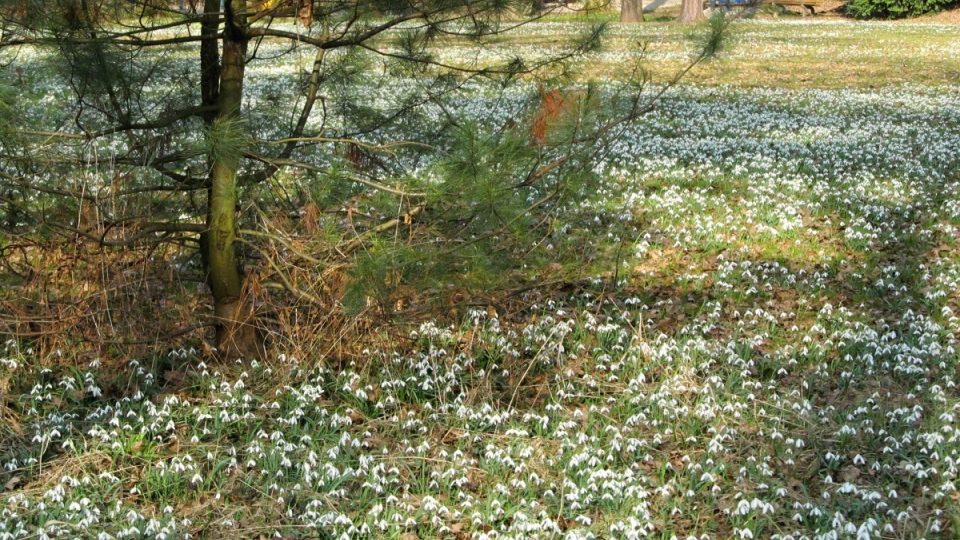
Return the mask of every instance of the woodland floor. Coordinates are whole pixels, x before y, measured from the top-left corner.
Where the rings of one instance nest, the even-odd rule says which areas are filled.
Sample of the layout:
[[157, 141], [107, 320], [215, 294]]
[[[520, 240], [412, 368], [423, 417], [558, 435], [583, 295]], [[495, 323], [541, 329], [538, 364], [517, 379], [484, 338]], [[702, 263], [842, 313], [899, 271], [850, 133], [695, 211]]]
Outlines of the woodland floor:
[[[556, 290], [530, 290], [513, 304], [457, 312], [459, 317], [390, 326], [347, 355], [304, 350], [237, 365], [206, 365], [192, 343], [161, 344], [150, 354], [120, 361], [81, 354], [40, 358], [25, 344], [9, 340], [0, 360], [0, 539], [11, 538], [548, 538], [956, 538], [960, 531], [957, 484], [960, 437], [957, 339], [960, 326], [960, 32], [955, 25], [782, 18], [740, 22], [728, 52], [697, 70], [652, 113], [624, 134], [605, 164], [610, 196], [596, 211], [598, 227], [569, 233], [586, 243], [612, 232], [623, 254], [616, 284], [600, 269], [559, 269], [574, 285]], [[665, 21], [613, 30], [613, 48], [599, 52], [588, 74], [614, 87], [617, 68], [638, 54], [630, 47], [639, 38], [650, 39], [647, 66], [657, 81], [680, 66], [692, 49], [684, 29]], [[565, 20], [531, 25], [506, 45], [549, 49], [559, 35], [576, 31], [576, 22]], [[452, 44], [441, 53], [462, 61], [465, 54]]]

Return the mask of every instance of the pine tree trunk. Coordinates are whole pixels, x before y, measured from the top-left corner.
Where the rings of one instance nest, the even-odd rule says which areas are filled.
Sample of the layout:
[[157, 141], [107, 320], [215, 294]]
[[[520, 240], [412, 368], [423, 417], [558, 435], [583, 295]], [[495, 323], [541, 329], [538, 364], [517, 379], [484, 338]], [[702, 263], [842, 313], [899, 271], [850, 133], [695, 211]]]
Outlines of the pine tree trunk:
[[[243, 277], [235, 249], [236, 236], [237, 178], [240, 156], [229, 152], [217, 153], [213, 161], [208, 202], [207, 237], [205, 243], [208, 278], [214, 301], [214, 312], [217, 322], [217, 345], [219, 353], [228, 357], [247, 356], [256, 353], [256, 341], [249, 308], [243, 301]], [[227, 0], [225, 7], [225, 26], [222, 50], [216, 122], [228, 122], [239, 117], [242, 98], [247, 39], [244, 16], [246, 0]]]
[[696, 22], [701, 20], [705, 17], [704, 13], [702, 0], [682, 0], [682, 7], [679, 22], [684, 23]]
[[643, 21], [643, 5], [642, 0], [622, 0], [621, 4], [620, 19], [620, 23], [635, 23]]

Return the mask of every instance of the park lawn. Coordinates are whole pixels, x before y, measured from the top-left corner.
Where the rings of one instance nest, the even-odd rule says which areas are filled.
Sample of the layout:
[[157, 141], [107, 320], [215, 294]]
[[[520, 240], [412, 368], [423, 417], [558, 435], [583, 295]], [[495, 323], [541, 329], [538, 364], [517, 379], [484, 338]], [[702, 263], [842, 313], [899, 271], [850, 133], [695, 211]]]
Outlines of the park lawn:
[[[811, 20], [794, 17], [743, 19], [734, 25], [727, 52], [718, 59], [690, 73], [685, 80], [689, 83], [716, 85], [728, 84], [749, 87], [814, 88], [869, 88], [905, 83], [931, 85], [954, 84], [960, 75], [960, 34], [955, 25], [930, 22], [860, 22], [834, 17]], [[698, 37], [702, 33], [680, 25], [659, 21], [630, 26], [619, 25], [605, 17], [593, 22], [610, 24], [610, 48], [595, 55], [579, 75], [583, 80], [618, 79], [630, 73], [628, 67], [645, 57], [644, 66], [658, 80], [664, 80], [684, 67], [687, 60], [698, 51]], [[546, 51], [552, 46], [558, 48], [583, 31], [583, 23], [564, 18], [562, 22], [530, 24], [521, 36], [503, 36], [504, 54], [526, 51]], [[454, 46], [444, 50], [444, 57], [456, 58], [464, 55]], [[646, 46], [646, 54], [641, 54], [641, 44]]]

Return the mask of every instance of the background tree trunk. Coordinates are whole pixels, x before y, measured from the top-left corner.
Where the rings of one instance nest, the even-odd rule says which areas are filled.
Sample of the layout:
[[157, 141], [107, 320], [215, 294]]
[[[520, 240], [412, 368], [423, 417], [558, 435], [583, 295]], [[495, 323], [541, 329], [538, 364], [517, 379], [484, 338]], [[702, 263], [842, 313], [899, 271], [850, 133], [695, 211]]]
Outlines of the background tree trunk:
[[705, 18], [702, 0], [682, 0], [682, 7], [679, 19], [680, 23], [687, 23], [699, 21]]
[[[201, 87], [202, 105], [211, 106], [217, 103], [219, 84], [219, 45], [217, 37], [219, 30], [220, 0], [204, 0], [203, 10], [204, 16], [201, 25], [201, 35], [203, 39], [200, 46], [201, 76]], [[208, 124], [213, 120], [215, 113], [205, 113], [204, 119]]]
[[313, 16], [313, 0], [298, 0], [297, 9], [297, 16], [298, 20], [302, 26], [307, 27], [312, 26]]
[[642, 0], [622, 0], [621, 4], [620, 19], [620, 23], [634, 23], [643, 21], [643, 4]]
[[[208, 278], [214, 301], [214, 315], [217, 320], [217, 346], [220, 354], [232, 357], [256, 354], [255, 328], [250, 324], [252, 317], [248, 306], [243, 300], [243, 277], [235, 248], [236, 239], [237, 175], [241, 156], [236, 152], [226, 150], [214, 152], [208, 202], [207, 231], [208, 237], [205, 243]], [[225, 24], [220, 71], [219, 91], [217, 99], [217, 115], [214, 121], [213, 137], [232, 136], [226, 132], [237, 129], [243, 93], [243, 84], [247, 43], [245, 16], [246, 0], [228, 0], [225, 5]], [[211, 144], [215, 147], [221, 142], [214, 140]]]

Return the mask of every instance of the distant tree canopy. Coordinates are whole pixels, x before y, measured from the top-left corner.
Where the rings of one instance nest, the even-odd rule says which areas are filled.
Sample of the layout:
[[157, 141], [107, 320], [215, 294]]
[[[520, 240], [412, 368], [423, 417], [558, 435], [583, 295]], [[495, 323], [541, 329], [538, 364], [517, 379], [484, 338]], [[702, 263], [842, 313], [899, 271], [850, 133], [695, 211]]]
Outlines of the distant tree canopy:
[[856, 17], [866, 19], [870, 18], [891, 19], [918, 16], [935, 12], [959, 5], [957, 0], [850, 0], [846, 6], [847, 12]]
[[[347, 268], [351, 283], [335, 300], [355, 309], [389, 300], [389, 289], [412, 283], [425, 292], [444, 283], [437, 275], [482, 280], [554, 255], [537, 254], [571, 204], [589, 195], [596, 177], [595, 164], [617, 127], [650, 109], [642, 97], [643, 71], [623, 92], [607, 97], [615, 106], [593, 106], [599, 96], [591, 87], [554, 102], [549, 128], [534, 139], [528, 125], [537, 115], [537, 93], [523, 92], [514, 117], [505, 121], [468, 114], [460, 108], [470, 102], [503, 102], [508, 89], [523, 77], [562, 82], [576, 61], [600, 46], [603, 26], [584, 26], [583, 38], [536, 57], [479, 55], [501, 33], [514, 31], [545, 12], [530, 15], [530, 1], [484, 0], [199, 0], [187, 2], [148, 0], [2, 1], [0, 113], [6, 133], [0, 140], [0, 216], [8, 234], [19, 237], [76, 239], [105, 249], [154, 251], [159, 245], [175, 246], [178, 271], [201, 273], [211, 295], [218, 348], [240, 355], [257, 347], [253, 327], [257, 309], [245, 292], [251, 267], [266, 268], [264, 281], [287, 291], [298, 301], [319, 301], [324, 268]], [[462, 58], [443, 56], [441, 44], [466, 52]], [[291, 277], [304, 266], [316, 269], [309, 280]]]

